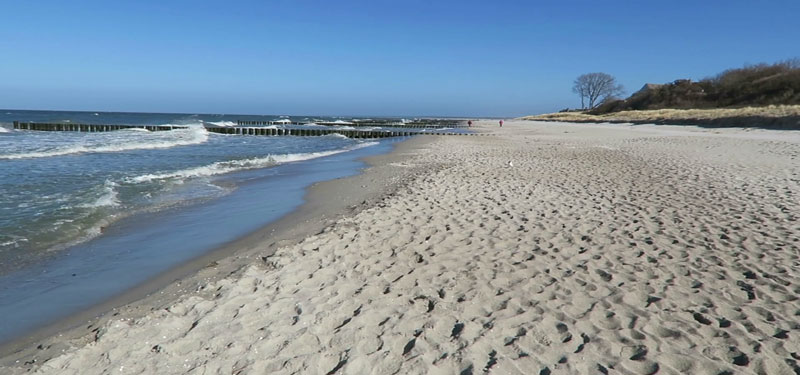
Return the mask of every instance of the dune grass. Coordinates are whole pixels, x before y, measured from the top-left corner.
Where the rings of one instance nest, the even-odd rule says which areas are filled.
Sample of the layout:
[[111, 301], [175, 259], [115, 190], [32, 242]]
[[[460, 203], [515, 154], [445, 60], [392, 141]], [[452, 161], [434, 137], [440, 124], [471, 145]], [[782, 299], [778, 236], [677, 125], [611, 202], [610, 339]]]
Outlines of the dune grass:
[[553, 113], [521, 117], [522, 120], [577, 122], [660, 122], [677, 121], [682, 122], [696, 120], [718, 120], [742, 118], [770, 118], [775, 119], [796, 117], [800, 116], [800, 105], [773, 105], [760, 107], [726, 108], [710, 109], [668, 109], [623, 111], [604, 114], [594, 115], [583, 112], [573, 112]]

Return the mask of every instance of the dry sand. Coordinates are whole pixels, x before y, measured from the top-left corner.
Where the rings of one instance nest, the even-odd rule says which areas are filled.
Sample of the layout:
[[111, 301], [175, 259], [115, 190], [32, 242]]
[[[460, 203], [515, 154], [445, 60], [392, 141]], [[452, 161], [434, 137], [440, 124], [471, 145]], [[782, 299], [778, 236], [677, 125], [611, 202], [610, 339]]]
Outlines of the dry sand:
[[364, 210], [339, 219], [298, 244], [282, 247], [266, 262], [256, 261], [239, 274], [207, 283], [166, 307], [134, 319], [120, 318], [107, 321], [89, 340], [74, 340], [75, 345], [53, 359], [3, 370], [12, 373], [94, 374], [113, 373], [260, 374], [264, 373], [355, 374], [457, 373], [538, 374], [674, 374], [794, 374], [800, 369], [800, 136], [795, 132], [726, 130], [713, 132], [696, 128], [610, 125], [602, 126], [510, 121], [500, 130], [494, 122], [479, 122], [477, 128], [498, 134], [491, 137], [442, 137], [403, 161], [385, 165], [400, 171], [413, 171], [396, 189]]
[[607, 122], [618, 123], [651, 123], [674, 124], [696, 124], [717, 127], [743, 126], [782, 129], [800, 129], [800, 105], [770, 105], [772, 106], [733, 108], [701, 109], [671, 109], [622, 111], [596, 115], [579, 112], [561, 112], [522, 117], [523, 120], [593, 123]]

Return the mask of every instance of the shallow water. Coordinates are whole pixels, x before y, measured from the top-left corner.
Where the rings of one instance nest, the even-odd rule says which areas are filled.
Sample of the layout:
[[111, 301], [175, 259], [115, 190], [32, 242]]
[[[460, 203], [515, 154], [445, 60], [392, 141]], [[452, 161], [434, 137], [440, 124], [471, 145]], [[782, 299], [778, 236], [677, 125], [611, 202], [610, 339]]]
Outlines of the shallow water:
[[[133, 213], [162, 210], [191, 201], [214, 199], [230, 193], [237, 181], [217, 182], [216, 177], [236, 171], [262, 168], [329, 155], [371, 145], [376, 142], [349, 139], [341, 136], [307, 137], [255, 137], [222, 135], [206, 132], [197, 118], [192, 116], [181, 119], [161, 118], [166, 115], [152, 114], [150, 122], [169, 121], [191, 127], [183, 130], [156, 132], [129, 130], [100, 133], [18, 131], [11, 130], [0, 133], [0, 275], [30, 265], [70, 246], [98, 236], [109, 224]], [[148, 119], [145, 114], [124, 115], [118, 113], [108, 120], [117, 123], [140, 123]], [[26, 117], [41, 121], [55, 121], [74, 113], [55, 112]], [[85, 117], [103, 117], [79, 113], [73, 122], [88, 121]]]
[[0, 324], [0, 342], [56, 319], [77, 312], [126, 290], [168, 269], [241, 237], [290, 212], [302, 204], [305, 188], [316, 182], [355, 174], [364, 164], [357, 158], [388, 152], [394, 140], [386, 140], [375, 146], [321, 158], [282, 165], [273, 168], [243, 171], [225, 177], [229, 180], [237, 180], [240, 185], [235, 191], [217, 199], [131, 216], [116, 222], [101, 236], [75, 246], [31, 267], [0, 277], [0, 316], [5, 317]]
[[[115, 114], [113, 119], [96, 123], [169, 124], [189, 125], [189, 129], [160, 132], [127, 130], [104, 133], [9, 131], [8, 120], [52, 122], [70, 116], [72, 122], [89, 122], [94, 114], [63, 112], [32, 112], [20, 117], [9, 111], [0, 116], [0, 175], [0, 317], [0, 343], [43, 325], [97, 304], [164, 271], [247, 234], [299, 207], [306, 187], [315, 182], [355, 174], [362, 165], [358, 158], [388, 151], [395, 140], [355, 140], [340, 136], [306, 137], [272, 137], [221, 135], [206, 132], [198, 121], [211, 121], [193, 116], [149, 114]], [[221, 123], [236, 121], [224, 116], [210, 119]]]

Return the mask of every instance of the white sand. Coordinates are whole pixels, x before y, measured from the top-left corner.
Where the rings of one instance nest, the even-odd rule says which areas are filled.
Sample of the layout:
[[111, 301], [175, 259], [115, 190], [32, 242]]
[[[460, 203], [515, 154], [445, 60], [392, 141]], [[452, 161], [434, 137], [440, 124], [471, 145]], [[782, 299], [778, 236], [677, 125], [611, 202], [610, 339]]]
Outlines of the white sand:
[[704, 120], [727, 119], [727, 121], [750, 117], [773, 118], [795, 118], [794, 123], [800, 114], [800, 105], [771, 105], [767, 106], [734, 108], [692, 109], [670, 109], [644, 110], [632, 110], [613, 112], [597, 115], [579, 112], [564, 112], [552, 113], [530, 116], [526, 116], [520, 119], [534, 120], [592, 122], [615, 121], [660, 121], [683, 120]]
[[265, 264], [254, 264], [240, 277], [222, 279], [180, 299], [172, 306], [136, 320], [113, 320], [97, 332], [97, 340], [33, 367], [37, 373], [72, 374], [129, 373], [255, 374], [272, 373], [345, 374], [468, 373], [527, 374], [678, 374], [793, 374], [800, 369], [800, 137], [796, 132], [708, 130], [683, 127], [571, 125], [522, 121], [497, 129], [495, 121], [476, 124], [496, 137], [442, 137], [427, 150], [397, 166], [437, 164], [371, 209], [343, 219], [300, 244], [282, 248]]

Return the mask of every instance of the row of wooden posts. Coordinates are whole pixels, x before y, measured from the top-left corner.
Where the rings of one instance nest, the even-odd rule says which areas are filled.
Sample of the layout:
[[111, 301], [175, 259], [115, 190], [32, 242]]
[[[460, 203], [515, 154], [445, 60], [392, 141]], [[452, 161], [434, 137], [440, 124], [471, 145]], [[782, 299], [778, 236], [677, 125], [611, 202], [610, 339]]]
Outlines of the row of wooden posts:
[[280, 128], [258, 127], [206, 127], [207, 131], [216, 133], [227, 134], [250, 135], [279, 136], [320, 136], [334, 134], [338, 134], [343, 135], [349, 138], [379, 138], [403, 136], [409, 136], [421, 134], [444, 135], [458, 135], [462, 133], [446, 132], [420, 132], [385, 130], [355, 130], [333, 129], [309, 128], [305, 129], [299, 128]]
[[89, 124], [57, 123], [39, 123], [14, 121], [13, 124], [14, 129], [27, 130], [52, 131], [67, 131], [90, 132], [103, 132], [128, 129], [134, 128], [145, 129], [149, 131], [165, 131], [187, 128], [183, 126], [157, 125], [111, 125]]
[[[435, 131], [426, 132], [383, 130], [357, 130], [310, 128], [284, 128], [262, 127], [212, 127], [206, 126], [205, 129], [210, 132], [223, 134], [240, 135], [285, 136], [320, 136], [334, 134], [338, 134], [353, 138], [378, 138], [420, 135], [480, 135], [473, 133], [462, 133]], [[38, 123], [13, 121], [14, 129], [25, 130], [52, 131], [104, 132], [127, 129], [145, 129], [151, 131], [165, 131], [177, 129], [186, 129], [186, 126], [127, 125], [83, 124], [61, 123]]]
[[276, 121], [261, 121], [237, 120], [237, 126], [258, 126], [281, 125], [307, 125], [311, 124], [329, 126], [373, 127], [386, 127], [409, 128], [421, 129], [424, 128], [456, 128], [467, 127], [463, 121], [453, 120], [428, 120], [417, 122], [412, 122], [399, 124], [387, 121], [372, 121], [368, 122], [362, 121], [346, 122], [348, 123], [319, 121], [320, 122], [298, 122]]

